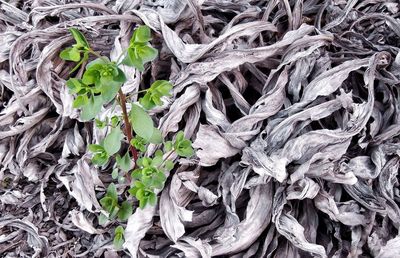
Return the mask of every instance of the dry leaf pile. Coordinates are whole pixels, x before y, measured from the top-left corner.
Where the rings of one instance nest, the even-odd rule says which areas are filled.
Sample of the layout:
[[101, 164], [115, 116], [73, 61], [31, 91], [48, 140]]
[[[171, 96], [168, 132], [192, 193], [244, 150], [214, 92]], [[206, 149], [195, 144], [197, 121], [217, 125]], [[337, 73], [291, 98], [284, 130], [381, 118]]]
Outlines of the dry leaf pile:
[[[400, 195], [398, 179], [400, 163], [400, 30], [399, 3], [393, 0], [280, 0], [152, 0], [112, 1], [0, 0], [0, 257], [7, 257], [191, 257], [400, 257]], [[76, 27], [84, 33], [96, 50], [115, 58], [128, 43], [135, 24], [146, 24], [154, 30], [153, 45], [160, 50], [160, 57], [141, 74], [130, 67], [124, 70], [131, 78], [122, 88], [129, 95], [156, 79], [169, 79], [174, 85], [173, 96], [152, 114], [166, 138], [181, 129], [195, 142], [196, 158], [182, 161], [171, 174], [156, 206], [136, 210], [126, 224], [124, 251], [117, 252], [112, 249], [112, 232], [116, 225], [98, 226], [97, 216], [100, 206], [98, 202], [111, 179], [110, 169], [97, 169], [91, 165], [85, 146], [99, 141], [105, 134], [90, 123], [81, 123], [65, 84], [71, 64], [62, 61], [58, 56], [60, 50], [73, 42], [67, 28]], [[103, 116], [121, 112], [111, 106], [102, 111]], [[154, 152], [157, 146], [150, 146], [148, 153]]]

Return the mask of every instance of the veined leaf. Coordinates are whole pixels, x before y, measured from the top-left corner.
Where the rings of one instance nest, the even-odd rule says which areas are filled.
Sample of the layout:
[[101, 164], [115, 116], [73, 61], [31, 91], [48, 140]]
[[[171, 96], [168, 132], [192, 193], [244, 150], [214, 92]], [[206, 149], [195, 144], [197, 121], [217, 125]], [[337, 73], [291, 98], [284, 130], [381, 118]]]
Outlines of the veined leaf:
[[154, 144], [158, 144], [162, 143], [162, 135], [160, 130], [156, 128], [154, 128], [153, 131], [153, 133], [150, 139], [149, 138], [149, 142]]
[[146, 111], [145, 111], [139, 106], [135, 104], [132, 104], [129, 116], [131, 124], [133, 129], [137, 135], [143, 138], [147, 141], [149, 141], [153, 135], [154, 128], [153, 121]]
[[123, 157], [120, 157], [118, 154], [116, 157], [116, 161], [121, 170], [125, 171], [129, 171], [131, 168], [131, 158], [128, 151]]
[[146, 43], [150, 41], [151, 39], [151, 31], [149, 27], [145, 25], [142, 25], [135, 29], [135, 30], [131, 39], [131, 44], [134, 43]]
[[69, 29], [71, 33], [77, 44], [78, 49], [79, 47], [90, 48], [89, 44], [85, 37], [78, 29], [74, 28], [71, 28]]
[[125, 57], [122, 62], [124, 64], [129, 66], [134, 67], [140, 71], [142, 71], [144, 70], [143, 61], [139, 55], [138, 54], [136, 49], [132, 47], [133, 48], [128, 48], [127, 53]]
[[132, 206], [132, 204], [127, 201], [123, 201], [125, 202], [122, 202], [120, 209], [118, 213], [118, 218], [123, 221], [125, 221], [129, 218], [133, 211]]
[[73, 107], [75, 108], [79, 108], [87, 104], [89, 100], [87, 96], [88, 95], [81, 95], [77, 96], [73, 102]]
[[149, 62], [153, 60], [157, 57], [158, 53], [158, 50], [150, 46], [137, 46], [137, 52], [141, 59], [142, 59], [143, 63], [145, 63]]
[[79, 62], [81, 58], [81, 56], [79, 50], [74, 47], [70, 47], [61, 51], [59, 56], [60, 56], [61, 59], [69, 61]]
[[110, 133], [105, 137], [104, 142], [104, 147], [106, 151], [109, 155], [112, 155], [119, 151], [119, 150], [121, 146], [121, 140], [123, 139], [123, 135], [121, 129], [118, 127], [114, 128], [112, 128]]
[[82, 106], [81, 119], [85, 121], [91, 120], [92, 119], [100, 112], [103, 102], [102, 97], [100, 96], [92, 96], [86, 105]]
[[114, 234], [114, 238], [113, 242], [114, 246], [117, 250], [122, 248], [124, 241], [124, 230], [122, 226], [118, 226], [115, 230]]
[[107, 189], [107, 193], [106, 195], [110, 197], [114, 200], [116, 201], [118, 200], [118, 196], [115, 184], [111, 183], [111, 185], [110, 183]]

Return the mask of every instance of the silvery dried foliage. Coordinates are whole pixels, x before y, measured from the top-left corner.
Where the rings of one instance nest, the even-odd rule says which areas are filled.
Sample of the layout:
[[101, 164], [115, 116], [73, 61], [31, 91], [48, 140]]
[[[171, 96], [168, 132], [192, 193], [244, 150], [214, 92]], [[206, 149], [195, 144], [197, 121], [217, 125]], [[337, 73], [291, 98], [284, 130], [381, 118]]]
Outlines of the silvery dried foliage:
[[[400, 195], [398, 179], [400, 163], [400, 33], [399, 2], [392, 0], [280, 0], [186, 0], [79, 1], [75, 0], [0, 0], [0, 214], [0, 253], [2, 257], [340, 257], [400, 257], [400, 238], [398, 234], [400, 223]], [[167, 138], [180, 129], [193, 140], [197, 156], [191, 160], [179, 159], [179, 165], [170, 175], [156, 206], [136, 210], [126, 224], [124, 251], [116, 252], [112, 246], [114, 223], [98, 226], [97, 216], [101, 208], [98, 201], [111, 179], [110, 164], [100, 169], [93, 167], [86, 149], [88, 144], [98, 142], [107, 133], [79, 120], [79, 112], [72, 108], [72, 97], [64, 84], [72, 65], [58, 58], [59, 51], [73, 41], [67, 29], [75, 26], [86, 35], [95, 49], [115, 59], [128, 44], [132, 31], [137, 24], [148, 24], [154, 32], [152, 44], [160, 50], [159, 58], [141, 74], [127, 66], [125, 71], [131, 77], [122, 90], [129, 95], [156, 79], [168, 79], [174, 84], [173, 95], [151, 114]], [[120, 110], [111, 106], [104, 108], [101, 116], [120, 114]], [[152, 154], [158, 146], [150, 146], [147, 152]]]

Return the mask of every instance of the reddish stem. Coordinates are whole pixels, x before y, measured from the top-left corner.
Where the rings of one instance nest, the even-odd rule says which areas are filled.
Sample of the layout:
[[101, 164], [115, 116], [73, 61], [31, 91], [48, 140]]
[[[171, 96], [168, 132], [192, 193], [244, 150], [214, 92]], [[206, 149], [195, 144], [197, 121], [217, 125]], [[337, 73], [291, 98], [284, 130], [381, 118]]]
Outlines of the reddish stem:
[[124, 122], [125, 126], [125, 135], [127, 136], [129, 145], [129, 149], [131, 153], [135, 163], [135, 168], [136, 166], [136, 162], [138, 158], [138, 151], [130, 143], [133, 137], [132, 134], [132, 129], [131, 125], [129, 121], [126, 105], [126, 97], [122, 91], [121, 88], [118, 93], [119, 94], [120, 102], [121, 103], [119, 103], [122, 109]]

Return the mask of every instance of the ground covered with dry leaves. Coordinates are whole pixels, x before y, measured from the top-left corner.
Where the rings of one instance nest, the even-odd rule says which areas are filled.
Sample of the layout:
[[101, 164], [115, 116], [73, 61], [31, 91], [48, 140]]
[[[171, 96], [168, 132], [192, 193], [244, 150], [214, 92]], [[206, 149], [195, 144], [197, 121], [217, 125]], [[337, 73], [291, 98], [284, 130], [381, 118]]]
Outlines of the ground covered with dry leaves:
[[[312, 257], [400, 257], [400, 238], [397, 233], [400, 223], [400, 194], [398, 180], [400, 157], [400, 33], [399, 4], [393, 0], [280, 0], [160, 0], [104, 1], [85, 0], [0, 0], [0, 257]], [[110, 166], [100, 169], [93, 167], [85, 148], [105, 135], [92, 124], [81, 122], [65, 83], [72, 65], [58, 58], [59, 51], [73, 42], [67, 28], [74, 27], [83, 32], [96, 50], [115, 58], [128, 43], [133, 30], [137, 24], [146, 24], [154, 30], [152, 43], [160, 52], [159, 57], [141, 73], [131, 68], [124, 70], [131, 77], [122, 90], [128, 94], [144, 88], [156, 79], [170, 80], [174, 84], [173, 95], [151, 114], [165, 137], [181, 129], [193, 140], [196, 153], [194, 158], [181, 160], [169, 177], [156, 206], [136, 209], [126, 224], [124, 251], [114, 252], [112, 242], [115, 223], [99, 226], [97, 218], [100, 208], [99, 201], [111, 179]], [[105, 116], [117, 111], [107, 106], [101, 113]], [[152, 154], [158, 146], [152, 146], [146, 153]]]

